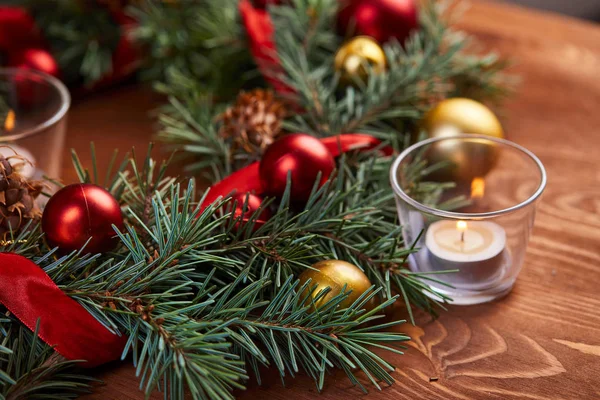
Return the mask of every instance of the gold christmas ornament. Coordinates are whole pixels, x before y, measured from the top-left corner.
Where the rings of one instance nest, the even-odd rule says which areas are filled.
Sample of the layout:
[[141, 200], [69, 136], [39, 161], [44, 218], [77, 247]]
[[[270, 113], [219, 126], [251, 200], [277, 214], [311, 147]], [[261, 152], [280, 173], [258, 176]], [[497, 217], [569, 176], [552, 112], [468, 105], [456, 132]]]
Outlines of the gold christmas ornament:
[[276, 99], [273, 92], [269, 90], [257, 89], [248, 92], [241, 92], [238, 96], [235, 103], [225, 110], [219, 118], [222, 122], [220, 135], [231, 140], [233, 152], [242, 151], [260, 157], [264, 151], [280, 133], [282, 122], [287, 113], [284, 103]]
[[367, 36], [359, 36], [351, 39], [342, 45], [336, 54], [334, 62], [336, 71], [340, 73], [342, 82], [349, 84], [358, 80], [366, 82], [369, 68], [378, 73], [385, 71], [387, 64], [385, 53], [380, 45], [373, 39]]
[[327, 294], [316, 303], [317, 308], [342, 292], [345, 284], [346, 286], [346, 291], [352, 291], [345, 300], [340, 303], [340, 308], [348, 308], [364, 293], [373, 285], [366, 275], [356, 266], [347, 262], [339, 260], [325, 260], [312, 265], [312, 269], [307, 269], [299, 276], [301, 286], [311, 278], [310, 287], [317, 286], [315, 291], [311, 293], [313, 297], [317, 296], [320, 291], [328, 287], [332, 288]]
[[458, 134], [464, 133], [473, 134], [485, 135], [498, 138], [504, 138], [504, 133], [501, 124], [493, 112], [486, 106], [474, 100], [465, 98], [453, 98], [444, 100], [439, 103], [426, 114], [423, 120], [423, 127], [428, 133], [429, 137], [436, 137], [448, 135], [448, 127], [456, 128], [453, 133]]
[[[471, 134], [484, 135], [497, 138], [504, 138], [504, 133], [500, 122], [491, 110], [479, 102], [465, 98], [453, 98], [442, 101], [426, 114], [422, 122], [422, 126], [431, 138], [451, 137], [463, 134]], [[495, 164], [498, 157], [498, 147], [492, 142], [486, 145], [448, 140], [434, 144], [430, 149], [427, 156], [430, 164], [441, 162], [450, 162], [449, 166], [438, 171], [430, 179], [441, 181], [452, 181], [458, 184], [469, 184], [473, 179], [484, 177]]]

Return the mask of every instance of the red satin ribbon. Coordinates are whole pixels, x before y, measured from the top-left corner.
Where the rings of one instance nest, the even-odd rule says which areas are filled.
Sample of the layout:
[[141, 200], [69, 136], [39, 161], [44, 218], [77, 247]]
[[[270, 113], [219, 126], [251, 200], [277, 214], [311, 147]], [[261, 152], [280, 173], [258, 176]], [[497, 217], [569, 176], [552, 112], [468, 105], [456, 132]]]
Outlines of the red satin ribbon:
[[80, 365], [86, 367], [94, 367], [121, 357], [126, 341], [125, 337], [115, 335], [100, 323], [83, 307], [64, 293], [58, 287], [40, 267], [25, 257], [9, 253], [0, 253], [0, 302], [25, 325], [33, 331], [39, 318], [39, 337], [48, 344], [55, 347], [56, 351], [69, 360], [87, 360]]
[[[235, 172], [212, 186], [203, 202], [202, 209], [216, 201], [219, 197], [223, 197], [231, 194], [235, 192], [244, 193], [250, 192], [259, 195], [263, 194], [259, 173], [259, 162], [256, 162]], [[381, 141], [374, 137], [366, 134], [343, 134], [339, 135], [320, 139], [334, 157], [336, 157], [345, 152], [353, 150], [367, 150], [372, 149], [380, 145]], [[384, 155], [388, 156], [393, 154], [393, 149], [388, 146], [384, 146], [381, 150]]]
[[274, 28], [270, 16], [266, 10], [254, 8], [249, 0], [241, 0], [239, 4], [239, 9], [248, 37], [252, 55], [263, 76], [274, 88], [279, 94], [290, 93], [295, 91], [277, 78], [277, 75], [281, 75], [283, 72], [277, 52], [275, 43], [273, 38], [274, 34]]

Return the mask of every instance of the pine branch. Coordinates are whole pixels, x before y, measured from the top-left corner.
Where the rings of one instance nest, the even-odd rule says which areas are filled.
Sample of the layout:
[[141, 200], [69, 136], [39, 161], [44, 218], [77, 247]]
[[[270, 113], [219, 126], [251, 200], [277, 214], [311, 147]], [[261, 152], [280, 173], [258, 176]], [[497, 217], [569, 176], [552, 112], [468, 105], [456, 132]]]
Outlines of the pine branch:
[[[287, 129], [323, 136], [364, 131], [380, 137], [389, 137], [391, 131], [402, 122], [418, 121], [431, 105], [447, 96], [471, 96], [488, 100], [506, 94], [509, 81], [501, 72], [507, 65], [492, 54], [481, 56], [464, 53], [469, 43], [468, 37], [461, 33], [456, 33], [447, 26], [443, 17], [444, 8], [426, 1], [421, 8], [421, 30], [413, 34], [406, 43], [391, 42], [384, 45], [388, 67], [387, 72], [377, 73], [370, 71], [366, 83], [361, 82], [339, 90], [339, 81], [333, 67], [334, 51], [318, 57], [306, 50], [303, 38], [311, 27], [304, 16], [305, 11], [300, 7], [273, 7], [271, 11], [276, 30], [277, 48], [285, 74], [280, 78], [294, 90], [294, 100], [306, 111], [287, 122]], [[318, 30], [323, 37], [329, 37], [335, 24], [334, 14], [324, 13]]]
[[[398, 349], [384, 343], [398, 343], [410, 339], [396, 332], [381, 333], [376, 331], [401, 324], [405, 321], [396, 321], [386, 324], [375, 325], [370, 323], [380, 317], [381, 310], [394, 302], [395, 297], [367, 313], [364, 306], [376, 295], [373, 291], [363, 294], [349, 309], [339, 309], [338, 305], [347, 297], [348, 292], [339, 294], [315, 309], [314, 304], [323, 299], [329, 290], [320, 291], [312, 301], [308, 301], [315, 289], [309, 282], [300, 287], [293, 277], [289, 277], [280, 290], [262, 312], [256, 313], [256, 307], [251, 307], [259, 293], [253, 293], [252, 284], [236, 295], [232, 294], [239, 281], [228, 288], [229, 294], [213, 308], [210, 315], [221, 315], [229, 311], [229, 318], [235, 318], [235, 323], [226, 328], [241, 355], [253, 368], [256, 377], [260, 382], [259, 364], [276, 366], [282, 378], [288, 373], [292, 376], [302, 370], [314, 379], [319, 391], [323, 388], [325, 373], [332, 367], [343, 369], [351, 381], [367, 391], [352, 371], [357, 368], [364, 372], [374, 386], [380, 390], [378, 382], [393, 383], [393, 378], [388, 374], [393, 368], [364, 345], [373, 345], [402, 355]], [[258, 289], [260, 281], [253, 285]], [[244, 303], [245, 297], [251, 301]]]
[[62, 76], [69, 85], [78, 84], [92, 84], [110, 72], [112, 68], [112, 56], [121, 35], [121, 28], [112, 18], [107, 8], [94, 2], [82, 2], [75, 0], [64, 0], [49, 2], [42, 0], [28, 0], [19, 2], [18, 6], [25, 6], [35, 19], [50, 47], [52, 52], [60, 67]]
[[[318, 388], [323, 388], [326, 371], [334, 367], [344, 370], [352, 381], [362, 386], [353, 370], [358, 367], [377, 388], [380, 382], [391, 383], [390, 366], [367, 346], [389, 348], [388, 344], [405, 341], [407, 337], [394, 332], [380, 333], [398, 323], [371, 324], [400, 294], [415, 304], [426, 307], [430, 304], [422, 294], [423, 285], [415, 275], [403, 269], [401, 263], [412, 250], [402, 243], [392, 200], [383, 188], [389, 160], [363, 153], [341, 158], [338, 175], [313, 193], [304, 211], [292, 212], [289, 207], [289, 187], [272, 219], [256, 230], [254, 226], [259, 210], [245, 224], [232, 212], [234, 204], [227, 198], [200, 209], [203, 199], [196, 200], [193, 180], [184, 188], [166, 178], [154, 179], [164, 171], [148, 158], [140, 167], [118, 167], [115, 177], [106, 180], [123, 203], [128, 223], [126, 231], [118, 233], [122, 244], [109, 254], [71, 254], [58, 257], [40, 239], [39, 224], [22, 233], [10, 249], [38, 263], [60, 288], [79, 303], [110, 330], [129, 336], [126, 352], [132, 351], [143, 391], [164, 390], [171, 398], [180, 399], [186, 389], [197, 399], [230, 399], [232, 390], [243, 387], [251, 371], [257, 372], [259, 364], [276, 368], [281, 376], [294, 376], [302, 370], [314, 379]], [[349, 309], [340, 310], [337, 306], [348, 294], [341, 294], [317, 309], [306, 302], [308, 287], [298, 287], [296, 277], [314, 262], [324, 258], [344, 258], [363, 268], [376, 286]], [[96, 168], [85, 169], [74, 155], [77, 172], [86, 182], [99, 179]], [[373, 296], [379, 296], [382, 305], [369, 313], [361, 310]], [[148, 212], [146, 194], [154, 181], [170, 182], [162, 189], [154, 187]]]
[[34, 332], [30, 331], [16, 320], [5, 318], [0, 320], [0, 399], [5, 400], [30, 399], [64, 399], [75, 398], [84, 393], [90, 393], [90, 383], [95, 380], [74, 371], [77, 361], [66, 361], [38, 338], [39, 319]]
[[220, 124], [216, 117], [222, 110], [213, 106], [209, 98], [198, 96], [191, 92], [188, 96], [184, 94], [179, 97], [169, 96], [169, 105], [163, 108], [163, 112], [159, 118], [161, 129], [156, 138], [165, 143], [173, 150], [179, 150], [179, 162], [187, 163], [186, 172], [195, 172], [202, 171], [210, 181], [218, 181], [244, 165], [243, 163], [233, 164], [229, 162], [233, 159], [230, 148], [219, 134]]
[[139, 26], [133, 34], [135, 39], [149, 48], [149, 67], [143, 72], [148, 78], [168, 83], [163, 89], [167, 89], [169, 95], [187, 89], [180, 78], [185, 77], [184, 81], [194, 81], [194, 88], [201, 92], [213, 92], [220, 96], [232, 96], [248, 81], [260, 81], [253, 62], [247, 49], [247, 45], [238, 16], [238, 1], [232, 0], [217, 1], [211, 0], [201, 0], [179, 4], [148, 0], [130, 8], [130, 14], [139, 21]]

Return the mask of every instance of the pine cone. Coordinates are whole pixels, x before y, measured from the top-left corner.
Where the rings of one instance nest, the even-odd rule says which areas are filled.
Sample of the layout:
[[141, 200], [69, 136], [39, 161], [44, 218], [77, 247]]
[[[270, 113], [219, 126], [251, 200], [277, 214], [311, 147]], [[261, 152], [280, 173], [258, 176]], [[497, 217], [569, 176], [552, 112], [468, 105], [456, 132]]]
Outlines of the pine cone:
[[238, 96], [236, 102], [225, 111], [219, 118], [222, 122], [220, 135], [231, 140], [234, 153], [241, 149], [248, 154], [260, 156], [281, 131], [282, 122], [286, 114], [286, 109], [284, 103], [276, 99], [272, 91], [259, 89], [248, 92], [241, 92]]
[[38, 220], [42, 213], [35, 201], [43, 189], [43, 184], [38, 181], [29, 181], [13, 170], [8, 159], [0, 155], [0, 239], [7, 240], [12, 236], [17, 236], [21, 229], [31, 220]]

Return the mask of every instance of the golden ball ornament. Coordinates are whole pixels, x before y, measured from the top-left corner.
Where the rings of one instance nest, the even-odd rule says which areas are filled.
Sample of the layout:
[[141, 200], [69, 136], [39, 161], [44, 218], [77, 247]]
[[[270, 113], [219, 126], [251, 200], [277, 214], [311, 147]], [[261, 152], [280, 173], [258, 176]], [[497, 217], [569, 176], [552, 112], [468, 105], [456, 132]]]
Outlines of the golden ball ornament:
[[484, 135], [499, 138], [504, 138], [504, 132], [499, 120], [489, 108], [477, 101], [465, 98], [450, 98], [440, 102], [426, 114], [423, 120], [423, 127], [428, 133], [430, 137], [437, 137], [444, 134], [445, 128], [449, 126], [456, 128], [457, 133], [474, 134]]
[[[465, 98], [451, 98], [441, 102], [428, 112], [422, 121], [422, 125], [430, 138], [452, 137], [462, 134], [472, 134], [489, 136], [495, 138], [504, 138], [504, 132], [498, 119], [490, 109], [477, 101]], [[495, 165], [499, 155], [498, 146], [493, 142], [472, 142], [446, 140], [434, 144], [427, 153], [427, 157], [430, 164], [441, 162], [449, 162], [448, 166], [437, 171], [430, 179], [441, 181], [452, 181], [458, 184], [469, 184], [476, 178], [484, 177]]]
[[[340, 303], [339, 307], [344, 308], [348, 308], [364, 293], [373, 285], [363, 271], [353, 264], [340, 260], [326, 260], [315, 263], [312, 268], [304, 271], [299, 278], [301, 286], [311, 278], [310, 289], [316, 285], [316, 289], [312, 293], [312, 297], [315, 297], [324, 289], [330, 286], [331, 290], [314, 305], [319, 307], [341, 293], [346, 284], [346, 291], [351, 291], [347, 297]], [[371, 308], [370, 304], [365, 308]]]
[[344, 43], [336, 53], [334, 62], [336, 71], [340, 73], [341, 81], [348, 84], [358, 81], [367, 82], [369, 68], [378, 74], [386, 70], [387, 62], [385, 53], [379, 43], [372, 38], [367, 36], [357, 36]]

